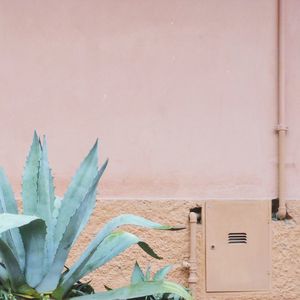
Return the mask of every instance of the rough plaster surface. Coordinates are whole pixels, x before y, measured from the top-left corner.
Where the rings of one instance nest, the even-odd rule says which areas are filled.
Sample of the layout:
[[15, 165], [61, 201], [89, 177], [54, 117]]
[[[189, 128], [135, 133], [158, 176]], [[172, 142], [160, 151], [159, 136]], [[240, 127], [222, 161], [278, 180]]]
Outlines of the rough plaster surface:
[[[189, 242], [188, 215], [191, 208], [204, 205], [204, 201], [174, 201], [170, 200], [160, 201], [125, 200], [99, 200], [91, 221], [84, 234], [80, 239], [70, 257], [70, 262], [84, 250], [86, 244], [109, 219], [122, 213], [133, 213], [162, 223], [176, 225], [185, 225], [187, 229], [175, 232], [167, 232], [148, 230], [142, 230], [130, 227], [125, 228], [137, 233], [154, 248], [159, 255], [163, 256], [163, 261], [156, 260], [144, 254], [142, 250], [135, 246], [86, 278], [91, 281], [96, 290], [103, 290], [103, 284], [115, 288], [129, 283], [131, 271], [136, 260], [145, 268], [150, 262], [154, 271], [166, 264], [174, 264], [174, 268], [168, 278], [187, 286], [188, 271], [182, 267], [182, 262], [188, 259], [189, 253]], [[204, 224], [198, 225], [197, 237], [198, 241], [198, 272], [199, 282], [196, 299], [250, 300], [267, 299], [300, 299], [300, 201], [288, 201], [289, 211], [293, 219], [285, 222], [272, 222], [272, 288], [269, 292], [227, 293], [210, 294], [205, 293], [205, 265]]]

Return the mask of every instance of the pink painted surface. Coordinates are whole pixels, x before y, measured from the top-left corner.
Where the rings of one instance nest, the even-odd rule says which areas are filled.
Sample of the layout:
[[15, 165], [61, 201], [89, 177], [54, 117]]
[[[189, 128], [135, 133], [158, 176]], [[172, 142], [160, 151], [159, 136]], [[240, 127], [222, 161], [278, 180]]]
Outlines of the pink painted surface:
[[300, 117], [300, 59], [299, 61], [300, 53], [300, 2], [296, 0], [289, 0], [287, 7], [287, 17], [286, 38], [286, 84], [287, 118], [289, 129], [287, 137], [287, 197], [290, 199], [300, 199]]
[[[1, 0], [0, 5], [0, 122], [1, 126], [0, 161], [15, 185], [19, 186], [24, 161], [34, 128], [48, 135], [50, 158], [60, 193], [69, 180], [84, 155], [97, 137], [101, 140], [100, 159], [110, 158], [109, 168], [102, 183], [102, 195], [114, 197], [154, 197], [247, 198], [276, 198], [276, 177], [277, 157], [275, 128], [277, 115], [276, 92], [276, 1], [270, 0], [206, 0], [185, 2], [180, 0], [154, 1], [125, 0], [121, 1], [70, 1], [33, 1]], [[300, 198], [300, 175], [298, 165], [300, 161], [299, 140], [299, 53], [300, 47], [299, 1], [289, 1], [289, 17], [287, 78], [289, 141], [288, 184], [290, 197]]]

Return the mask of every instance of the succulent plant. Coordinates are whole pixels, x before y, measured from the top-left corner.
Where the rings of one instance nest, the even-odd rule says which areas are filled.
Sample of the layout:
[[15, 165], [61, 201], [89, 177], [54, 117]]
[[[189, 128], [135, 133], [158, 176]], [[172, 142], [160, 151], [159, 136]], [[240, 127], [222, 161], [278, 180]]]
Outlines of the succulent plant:
[[[165, 279], [167, 275], [170, 271], [172, 269], [172, 265], [167, 265], [158, 270], [154, 275], [152, 279], [151, 276], [151, 269], [150, 265], [143, 273], [143, 271], [137, 262], [136, 262], [134, 266], [131, 278], [131, 284], [135, 284], [141, 282], [148, 282], [152, 281], [153, 282], [157, 282]], [[185, 299], [176, 294], [172, 293], [158, 293], [156, 294], [150, 295], [142, 297], [135, 298], [132, 300], [181, 300]]]
[[[33, 140], [26, 162], [22, 182], [22, 193], [23, 213], [19, 215], [17, 204], [11, 187], [4, 171], [0, 168], [0, 255], [2, 261], [0, 265], [0, 298], [6, 299], [19, 298], [43, 299], [50, 298], [60, 300], [67, 297], [73, 286], [84, 276], [105, 264], [131, 246], [137, 244], [147, 253], [153, 257], [160, 258], [149, 245], [132, 233], [116, 230], [123, 225], [132, 225], [161, 230], [173, 230], [177, 228], [159, 224], [135, 215], [121, 215], [106, 223], [76, 262], [69, 268], [68, 272], [64, 272], [64, 266], [71, 248], [86, 225], [95, 206], [97, 185], [107, 165], [107, 160], [98, 170], [98, 142], [96, 142], [81, 164], [62, 199], [56, 197], [51, 172], [48, 161], [48, 150], [45, 136], [42, 142], [35, 132]], [[103, 300], [126, 299], [160, 293], [175, 293], [186, 299], [190, 300], [191, 296], [181, 286], [164, 280], [136, 282], [129, 286], [109, 291], [97, 293], [81, 297], [82, 300]]]

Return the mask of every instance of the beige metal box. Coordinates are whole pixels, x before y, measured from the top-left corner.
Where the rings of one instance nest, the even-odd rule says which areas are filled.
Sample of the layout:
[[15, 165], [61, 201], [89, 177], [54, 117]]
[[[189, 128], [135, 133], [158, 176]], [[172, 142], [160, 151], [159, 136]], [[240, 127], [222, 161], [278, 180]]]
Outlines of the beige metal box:
[[268, 290], [270, 286], [271, 259], [270, 258], [270, 230], [271, 212], [270, 201], [218, 201], [213, 200], [206, 203], [206, 284], [207, 292], [251, 291]]

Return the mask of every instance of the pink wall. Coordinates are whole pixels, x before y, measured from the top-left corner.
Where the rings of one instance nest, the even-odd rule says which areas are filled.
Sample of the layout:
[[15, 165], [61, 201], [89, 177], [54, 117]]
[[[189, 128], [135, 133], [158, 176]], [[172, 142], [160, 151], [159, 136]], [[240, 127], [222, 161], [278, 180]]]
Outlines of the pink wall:
[[287, 190], [288, 198], [293, 199], [300, 199], [300, 1], [296, 0], [288, 0], [287, 11], [286, 10], [287, 16], [286, 45], [286, 88], [287, 110], [287, 117], [289, 129], [287, 139], [287, 152]]
[[[97, 137], [101, 140], [101, 159], [110, 158], [110, 164], [102, 185], [102, 195], [112, 197], [188, 197], [211, 198], [271, 198], [276, 196], [276, 135], [274, 131], [277, 116], [276, 99], [276, 0], [194, 0], [186, 1], [176, 0], [154, 1], [126, 0], [119, 1], [99, 0], [32, 1], [2, 0], [0, 4], [0, 122], [1, 126], [0, 163], [4, 166], [15, 185], [19, 185], [24, 160], [34, 128], [48, 136], [50, 148], [50, 160], [57, 178], [57, 185], [60, 192], [72, 175], [82, 157]], [[300, 2], [289, 0], [289, 12], [287, 81], [289, 137], [288, 180], [290, 197], [300, 198], [300, 175], [298, 166], [300, 162], [299, 89], [300, 63], [297, 56], [300, 52]]]

